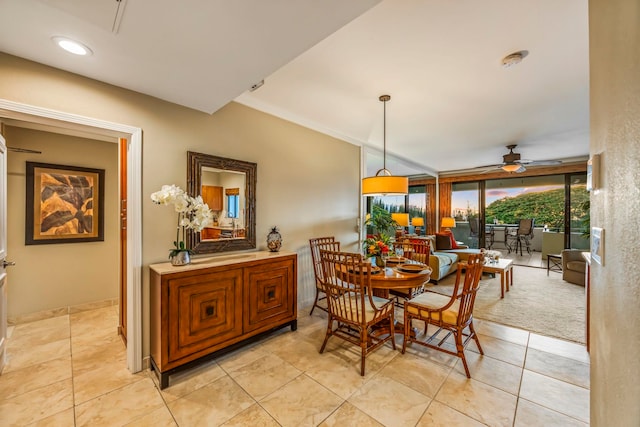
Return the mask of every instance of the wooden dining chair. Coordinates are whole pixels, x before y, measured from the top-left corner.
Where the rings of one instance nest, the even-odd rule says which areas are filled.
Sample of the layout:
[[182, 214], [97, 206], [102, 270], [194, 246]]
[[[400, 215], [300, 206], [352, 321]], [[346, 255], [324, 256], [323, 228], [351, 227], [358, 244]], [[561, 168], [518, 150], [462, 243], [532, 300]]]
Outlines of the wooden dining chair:
[[[430, 254], [431, 256], [430, 241], [425, 239], [407, 239], [397, 244], [396, 243], [396, 248], [401, 248], [404, 255], [408, 260], [421, 263], [429, 266]], [[424, 283], [422, 285], [414, 288], [390, 290], [390, 292], [395, 295], [404, 299], [411, 299], [424, 291]]]
[[404, 256], [412, 261], [419, 262], [424, 264], [429, 265], [429, 257], [431, 253], [430, 246], [430, 241], [426, 239], [406, 239], [399, 244], [402, 249]]
[[[473, 324], [473, 309], [485, 258], [482, 254], [471, 254], [466, 263], [459, 262], [456, 279], [452, 297], [433, 292], [428, 290], [422, 294], [405, 302], [404, 315], [404, 341], [401, 353], [405, 353], [407, 343], [415, 343], [461, 357], [467, 377], [471, 378], [464, 352], [464, 349], [470, 340], [474, 339], [480, 354], [484, 354]], [[417, 333], [412, 335], [411, 321], [415, 319], [425, 322], [425, 335], [419, 338]], [[456, 348], [455, 352], [442, 346], [452, 334], [453, 335]], [[438, 327], [434, 334], [429, 335], [428, 330], [429, 325], [434, 325]], [[446, 331], [445, 336], [441, 338], [439, 333]]]
[[[325, 337], [319, 353], [324, 352], [328, 339], [333, 335], [360, 347], [361, 351], [361, 375], [365, 376], [365, 359], [368, 354], [380, 347], [390, 340], [395, 351], [394, 316], [394, 300], [373, 296], [371, 284], [371, 264], [363, 260], [361, 254], [336, 251], [330, 251], [320, 248], [320, 254], [323, 271], [323, 287], [327, 297], [329, 318]], [[387, 327], [387, 332], [376, 334], [373, 328], [376, 324]]]
[[336, 241], [334, 236], [328, 236], [326, 237], [314, 238], [309, 240], [315, 279], [315, 288], [316, 286], [314, 302], [311, 309], [310, 314], [311, 315], [316, 307], [326, 312], [327, 308], [317, 304], [321, 301], [326, 298], [322, 285], [322, 270], [319, 250], [322, 248], [334, 251], [340, 251], [340, 242]]

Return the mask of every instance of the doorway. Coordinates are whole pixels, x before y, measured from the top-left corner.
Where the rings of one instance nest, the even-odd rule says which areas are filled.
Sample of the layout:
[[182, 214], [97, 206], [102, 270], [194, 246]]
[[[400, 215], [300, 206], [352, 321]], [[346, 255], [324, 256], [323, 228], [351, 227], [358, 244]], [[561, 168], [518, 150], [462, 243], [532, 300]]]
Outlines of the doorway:
[[134, 373], [142, 370], [142, 334], [141, 325], [142, 321], [141, 268], [142, 251], [141, 244], [141, 156], [142, 130], [139, 128], [28, 105], [0, 99], [0, 120], [12, 120], [39, 129], [53, 128], [67, 132], [71, 135], [79, 135], [90, 138], [98, 136], [101, 138], [108, 137], [117, 143], [120, 137], [128, 140], [127, 173], [127, 192], [126, 199], [130, 201], [127, 207], [126, 274], [126, 288], [127, 368]]

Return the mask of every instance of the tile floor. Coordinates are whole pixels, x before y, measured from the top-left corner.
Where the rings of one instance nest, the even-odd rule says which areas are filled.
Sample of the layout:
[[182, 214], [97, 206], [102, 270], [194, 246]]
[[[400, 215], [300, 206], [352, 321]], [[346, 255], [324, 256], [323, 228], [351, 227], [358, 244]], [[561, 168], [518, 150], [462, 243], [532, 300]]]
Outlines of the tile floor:
[[318, 353], [326, 325], [326, 315], [318, 310], [309, 317], [306, 309], [299, 314], [299, 328], [295, 333], [285, 328], [247, 347], [191, 370], [172, 376], [169, 388], [159, 391], [154, 374], [148, 371], [131, 375], [125, 368], [125, 348], [116, 333], [117, 305], [18, 325], [10, 328], [7, 365], [0, 379], [0, 425], [7, 426], [328, 426], [584, 426], [589, 424], [589, 358], [583, 346], [484, 321], [476, 321], [485, 355], [480, 356], [472, 342], [467, 351], [472, 379], [467, 379], [458, 358], [414, 345], [404, 354], [385, 346], [367, 357], [366, 377], [359, 376], [359, 349], [333, 337], [323, 355]]

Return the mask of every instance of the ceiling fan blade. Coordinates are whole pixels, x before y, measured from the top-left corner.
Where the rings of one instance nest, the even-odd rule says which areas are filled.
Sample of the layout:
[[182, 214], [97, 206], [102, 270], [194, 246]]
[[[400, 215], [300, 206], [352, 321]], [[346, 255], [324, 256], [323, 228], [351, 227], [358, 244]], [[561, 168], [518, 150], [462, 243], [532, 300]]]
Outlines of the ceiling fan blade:
[[505, 163], [501, 163], [499, 164], [485, 165], [476, 167], [476, 169], [482, 169], [489, 168], [494, 169], [501, 168], [504, 164]]
[[520, 168], [519, 168], [513, 172], [517, 173], [521, 173], [527, 170], [526, 169], [523, 165], [520, 165]]
[[551, 165], [555, 165], [562, 164], [562, 161], [558, 160], [542, 160], [538, 161], [530, 161], [526, 164], [529, 166], [534, 166]]
[[479, 173], [481, 174], [485, 174], [499, 170], [501, 170], [501, 168], [500, 167], [497, 167], [493, 168], [489, 168]]

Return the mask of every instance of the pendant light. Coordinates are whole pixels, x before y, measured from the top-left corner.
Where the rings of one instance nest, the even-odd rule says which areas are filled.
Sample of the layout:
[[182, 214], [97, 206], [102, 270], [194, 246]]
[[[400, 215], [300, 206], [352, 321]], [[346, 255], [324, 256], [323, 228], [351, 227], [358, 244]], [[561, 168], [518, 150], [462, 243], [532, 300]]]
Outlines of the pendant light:
[[383, 112], [384, 116], [383, 127], [383, 168], [377, 171], [375, 176], [362, 179], [362, 193], [366, 196], [375, 196], [380, 195], [384, 196], [391, 195], [404, 195], [408, 194], [408, 178], [401, 176], [394, 176], [386, 168], [386, 102], [390, 100], [390, 95], [383, 95], [378, 98], [383, 104]]

